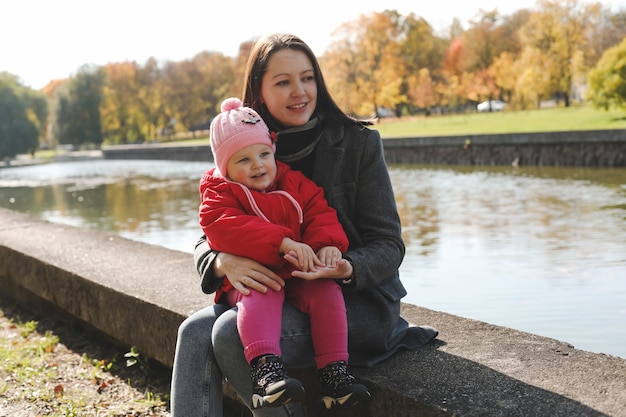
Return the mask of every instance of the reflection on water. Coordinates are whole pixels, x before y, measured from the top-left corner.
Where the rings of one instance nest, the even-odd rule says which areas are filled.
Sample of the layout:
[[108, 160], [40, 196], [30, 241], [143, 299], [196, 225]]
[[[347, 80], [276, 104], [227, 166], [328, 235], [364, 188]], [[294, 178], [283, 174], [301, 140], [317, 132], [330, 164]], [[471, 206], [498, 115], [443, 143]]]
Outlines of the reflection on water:
[[[407, 245], [407, 255], [401, 268], [402, 278], [409, 292], [404, 301], [429, 308], [523, 330], [569, 342], [578, 348], [626, 357], [626, 229], [626, 169], [606, 169], [392, 166], [390, 171], [403, 224], [403, 236]], [[190, 253], [200, 233], [197, 221], [198, 179], [209, 163], [149, 161], [105, 161], [61, 163], [0, 170], [0, 205], [52, 221], [114, 232], [126, 237]]]
[[159, 161], [84, 161], [86, 162], [58, 163], [29, 167], [0, 170], [0, 206], [27, 213], [55, 222], [115, 232], [125, 237], [182, 251], [190, 252], [201, 233], [197, 222], [199, 198], [198, 189], [199, 176], [207, 167], [207, 163], [174, 163]]
[[548, 336], [569, 342], [583, 349], [626, 356], [626, 254], [626, 170], [523, 169], [413, 168], [391, 168], [391, 173], [396, 191], [399, 210], [403, 218], [407, 255], [402, 266], [403, 279], [410, 291], [407, 301], [435, 309]]

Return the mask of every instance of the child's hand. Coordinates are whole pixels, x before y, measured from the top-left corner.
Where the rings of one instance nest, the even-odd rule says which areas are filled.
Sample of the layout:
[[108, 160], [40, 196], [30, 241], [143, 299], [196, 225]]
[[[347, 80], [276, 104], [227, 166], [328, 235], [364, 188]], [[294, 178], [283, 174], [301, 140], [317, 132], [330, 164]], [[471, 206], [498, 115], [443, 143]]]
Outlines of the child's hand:
[[333, 246], [327, 246], [320, 249], [317, 254], [318, 259], [328, 268], [337, 268], [337, 261], [342, 258], [342, 254], [340, 250]]
[[318, 258], [310, 246], [300, 242], [296, 242], [288, 238], [284, 238], [279, 249], [284, 256], [285, 259], [290, 262], [300, 270], [306, 272], [315, 271], [316, 266], [325, 266]]

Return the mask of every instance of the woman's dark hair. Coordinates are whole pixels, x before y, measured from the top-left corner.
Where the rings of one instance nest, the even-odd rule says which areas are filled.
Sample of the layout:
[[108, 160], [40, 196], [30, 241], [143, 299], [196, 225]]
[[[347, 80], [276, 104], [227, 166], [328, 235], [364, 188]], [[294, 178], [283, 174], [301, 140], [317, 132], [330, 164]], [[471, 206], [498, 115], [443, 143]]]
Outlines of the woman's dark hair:
[[327, 88], [316, 56], [307, 44], [294, 35], [278, 33], [257, 40], [251, 50], [245, 70], [245, 82], [242, 100], [245, 106], [252, 108], [258, 112], [264, 119], [269, 120], [271, 116], [261, 101], [261, 86], [263, 77], [267, 70], [269, 59], [274, 53], [283, 49], [289, 49], [301, 51], [307, 56], [313, 66], [317, 89], [317, 104], [316, 113], [323, 115], [323, 120], [333, 123], [348, 124], [361, 124], [366, 125], [371, 123], [357, 120], [347, 115], [333, 100]]

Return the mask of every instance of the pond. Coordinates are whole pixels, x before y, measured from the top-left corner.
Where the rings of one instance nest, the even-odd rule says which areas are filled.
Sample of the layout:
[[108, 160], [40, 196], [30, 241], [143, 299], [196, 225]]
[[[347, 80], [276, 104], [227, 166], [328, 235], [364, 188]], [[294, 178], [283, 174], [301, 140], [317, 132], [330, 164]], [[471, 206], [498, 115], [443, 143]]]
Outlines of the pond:
[[[432, 309], [517, 329], [568, 342], [580, 349], [626, 357], [626, 169], [428, 166], [392, 166], [390, 171], [402, 220], [407, 253], [400, 272], [408, 294], [403, 301]], [[210, 164], [197, 162], [89, 160], [0, 169], [0, 206], [27, 213], [50, 221], [113, 232], [128, 238], [190, 253], [201, 233], [197, 222], [198, 180]]]

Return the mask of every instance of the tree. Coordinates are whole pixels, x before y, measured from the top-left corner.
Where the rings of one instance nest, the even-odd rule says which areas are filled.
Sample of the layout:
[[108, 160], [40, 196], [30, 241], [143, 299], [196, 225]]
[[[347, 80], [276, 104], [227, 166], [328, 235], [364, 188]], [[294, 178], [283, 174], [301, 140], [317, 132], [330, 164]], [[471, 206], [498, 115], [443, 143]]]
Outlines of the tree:
[[[201, 104], [187, 128], [190, 129], [195, 125], [202, 124], [207, 125], [220, 111], [220, 105], [223, 100], [229, 97], [238, 96], [242, 93], [243, 87], [235, 88], [236, 80], [242, 86], [243, 75], [243, 71], [245, 67], [245, 59], [238, 68], [233, 59], [225, 56], [221, 53], [214, 53], [204, 52], [194, 57], [193, 62], [200, 74], [200, 84], [195, 86], [195, 90]], [[248, 52], [252, 45], [249, 41], [240, 47], [240, 54], [244, 53], [245, 49], [245, 45], [248, 45]]]
[[563, 98], [566, 107], [570, 105], [570, 96], [573, 86], [573, 81], [579, 77], [585, 70], [583, 65], [585, 61], [582, 57], [589, 53], [585, 48], [585, 34], [588, 29], [593, 16], [599, 14], [599, 8], [589, 5], [582, 7], [578, 0], [539, 0], [540, 11], [533, 13], [527, 23], [520, 30], [520, 35], [524, 45], [540, 50], [545, 58], [546, 67], [550, 76], [550, 90], [558, 99]]
[[512, 25], [503, 26], [502, 22], [508, 22], [501, 18], [496, 9], [489, 12], [481, 10], [476, 21], [472, 21], [470, 29], [463, 33], [461, 38], [464, 48], [462, 67], [465, 71], [473, 75], [474, 82], [467, 98], [473, 101], [491, 100], [501, 95], [501, 90], [494, 76], [494, 72], [490, 68], [497, 57], [508, 50], [514, 51], [518, 47], [508, 32], [512, 30]]
[[548, 98], [550, 93], [550, 74], [547, 67], [548, 66], [547, 59], [542, 51], [537, 48], [528, 46], [523, 51], [520, 57], [514, 64], [514, 72], [518, 75], [513, 95], [512, 101], [515, 106], [522, 109], [539, 107], [540, 101]]
[[489, 68], [489, 72], [498, 87], [502, 92], [502, 98], [509, 102], [511, 101], [512, 92], [515, 88], [516, 80], [518, 75], [515, 70], [513, 54], [509, 52], [502, 52], [499, 57], [495, 58], [492, 64]]
[[432, 74], [439, 70], [445, 55], [446, 41], [439, 37], [435, 36], [433, 29], [423, 18], [418, 17], [411, 13], [405, 18], [401, 20], [402, 24], [401, 28], [404, 35], [400, 41], [400, 53], [409, 74], [415, 74], [425, 67]]
[[406, 73], [404, 62], [400, 59], [399, 46], [400, 31], [397, 12], [386, 11], [382, 13], [374, 13], [360, 16], [359, 20], [342, 25], [334, 34], [335, 39], [325, 54], [325, 65], [329, 83], [338, 102], [350, 113], [361, 115], [375, 115], [380, 107], [395, 108], [397, 104], [406, 101], [399, 91]]
[[350, 114], [356, 115], [359, 110], [360, 104], [364, 99], [359, 90], [359, 86], [356, 81], [359, 76], [358, 68], [357, 64], [358, 60], [358, 48], [354, 41], [352, 34], [353, 27], [357, 24], [356, 23], [345, 23], [333, 32], [334, 40], [320, 59], [320, 64], [325, 75], [325, 81], [329, 90], [332, 94], [334, 99], [343, 110]]
[[142, 127], [142, 133], [144, 137], [150, 139], [156, 137], [157, 130], [161, 127], [167, 126], [170, 122], [170, 117], [166, 114], [164, 100], [166, 84], [163, 70], [159, 68], [158, 62], [152, 57], [147, 60], [145, 65], [141, 67], [137, 75], [137, 80], [139, 87], [139, 92], [137, 99], [140, 109], [145, 121]]
[[100, 68], [92, 68], [88, 66], [82, 66], [75, 77], [71, 79], [67, 95], [60, 98], [58, 112], [57, 111], [58, 135], [61, 144], [70, 144], [77, 148], [81, 145], [87, 143], [100, 146], [103, 140], [101, 125], [100, 107], [102, 100], [102, 93], [104, 81], [104, 71]]
[[3, 72], [0, 76], [0, 159], [10, 159], [21, 153], [33, 153], [38, 146], [40, 137], [47, 115], [47, 104], [44, 95], [21, 85], [16, 76]]
[[470, 29], [463, 33], [461, 39], [464, 46], [464, 52], [463, 69], [468, 72], [477, 72], [487, 69], [492, 63], [494, 58], [500, 54], [500, 40], [502, 33], [502, 29], [497, 25], [499, 18], [497, 10], [489, 12], [482, 11], [478, 21], [472, 21]]
[[445, 56], [447, 41], [434, 35], [432, 27], [422, 18], [417, 17], [411, 13], [405, 19], [401, 19], [401, 28], [404, 35], [400, 41], [400, 56], [406, 68], [407, 77], [402, 84], [400, 92], [403, 96], [407, 96], [408, 104], [419, 108], [426, 109], [428, 113], [431, 107], [438, 105], [439, 101], [434, 89], [435, 83], [443, 78], [441, 71], [441, 64]]
[[146, 119], [137, 100], [140, 94], [140, 88], [137, 75], [140, 69], [136, 62], [124, 62], [122, 63], [108, 64], [104, 67], [105, 77], [105, 82], [103, 90], [103, 99], [101, 105], [102, 129], [104, 138], [109, 144], [130, 143], [141, 143], [146, 140], [144, 126]]
[[47, 100], [48, 114], [45, 131], [43, 134], [43, 143], [48, 147], [53, 148], [60, 143], [57, 136], [58, 130], [57, 116], [60, 97], [66, 94], [68, 89], [69, 79], [59, 79], [50, 81], [41, 91]]
[[408, 90], [407, 94], [412, 104], [422, 109], [425, 109], [427, 114], [430, 114], [431, 108], [440, 103], [433, 81], [427, 68], [422, 68], [417, 75], [412, 75], [408, 77]]
[[613, 14], [609, 6], [604, 6], [600, 3], [592, 3], [587, 6], [589, 10], [587, 16], [588, 24], [585, 33], [585, 64], [587, 68], [593, 68], [598, 62], [604, 52], [609, 48], [618, 45], [623, 38], [626, 37], [626, 10], [622, 10]]
[[192, 60], [186, 60], [181, 62], [167, 62], [163, 69], [162, 92], [162, 108], [166, 117], [167, 122], [168, 134], [184, 131], [193, 125], [205, 121], [205, 110], [199, 86], [204, 86], [203, 77], [197, 65]]
[[626, 37], [620, 44], [608, 49], [602, 56], [596, 67], [590, 71], [589, 78], [589, 88], [587, 92], [587, 96], [596, 107], [607, 110], [612, 107], [626, 108]]

